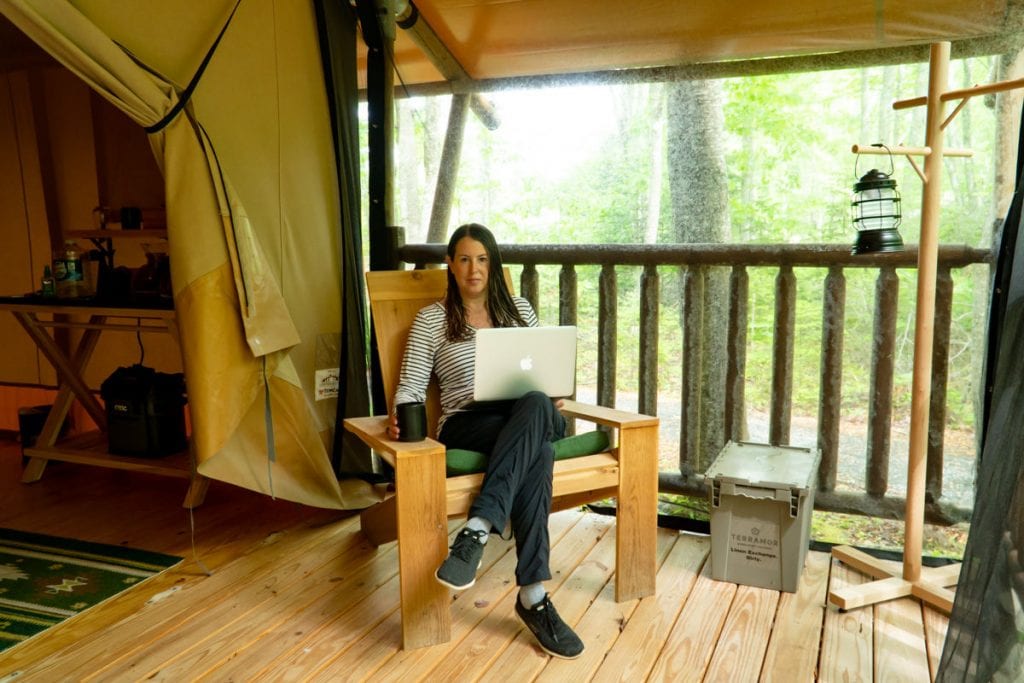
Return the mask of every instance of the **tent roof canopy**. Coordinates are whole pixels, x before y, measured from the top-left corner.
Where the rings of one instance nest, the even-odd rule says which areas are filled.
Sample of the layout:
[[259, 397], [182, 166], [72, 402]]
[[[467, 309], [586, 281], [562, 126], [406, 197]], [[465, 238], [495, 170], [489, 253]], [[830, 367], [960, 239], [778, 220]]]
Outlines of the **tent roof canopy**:
[[[470, 80], [485, 81], [618, 70], [715, 64], [725, 68], [730, 61], [901, 49], [947, 40], [956, 43], [971, 42], [973, 54], [1005, 52], [1020, 42], [1016, 35], [1024, 26], [1024, 0], [792, 0], [769, 2], [762, 0], [643, 0], [636, 2], [607, 0], [415, 0], [422, 21], [429, 25]], [[397, 29], [395, 57], [401, 82], [413, 86], [448, 81], [407, 31]], [[0, 71], [50, 60], [47, 55], [0, 16]], [[395, 0], [399, 14], [406, 10], [407, 0]]]
[[[1000, 42], [1019, 30], [1022, 0], [866, 0], [839, 2], [832, 0], [789, 0], [780, 3], [761, 0], [713, 0], [625, 2], [609, 0], [415, 0], [416, 9], [465, 72], [474, 81], [532, 76], [715, 63], [730, 61], [910, 47], [941, 41], [983, 41], [993, 46], [989, 52], [1000, 52]], [[394, 55], [399, 77], [408, 86], [447, 80], [405, 30], [397, 30]], [[407, 3], [397, 0], [400, 16]]]

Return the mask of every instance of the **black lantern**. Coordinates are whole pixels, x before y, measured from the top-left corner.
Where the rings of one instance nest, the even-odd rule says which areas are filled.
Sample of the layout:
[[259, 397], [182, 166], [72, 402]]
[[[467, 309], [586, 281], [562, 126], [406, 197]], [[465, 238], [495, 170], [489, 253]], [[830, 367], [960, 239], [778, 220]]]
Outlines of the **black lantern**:
[[873, 168], [853, 185], [853, 198], [851, 203], [854, 225], [858, 231], [857, 237], [852, 249], [853, 254], [900, 251], [904, 248], [903, 241], [897, 228], [901, 221], [900, 196], [896, 188], [898, 184], [890, 175]]

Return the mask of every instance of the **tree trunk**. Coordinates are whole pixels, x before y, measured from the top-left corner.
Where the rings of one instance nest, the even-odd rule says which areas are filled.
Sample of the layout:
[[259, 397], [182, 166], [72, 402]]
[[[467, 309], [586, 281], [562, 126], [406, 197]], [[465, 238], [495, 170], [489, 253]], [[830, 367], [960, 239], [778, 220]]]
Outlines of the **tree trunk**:
[[[730, 240], [730, 222], [724, 148], [723, 86], [719, 80], [673, 82], [667, 86], [667, 139], [669, 178], [675, 240], [681, 243], [720, 243]], [[725, 431], [724, 419], [728, 305], [728, 270], [723, 268], [710, 268], [690, 275], [702, 279], [703, 302], [699, 304], [701, 314], [680, 321], [685, 336], [699, 344], [700, 367], [686, 374], [697, 384], [690, 390], [684, 389], [682, 414], [695, 416], [697, 424], [684, 424], [684, 429], [699, 431], [684, 438], [680, 459], [681, 469], [703, 471], [724, 445]]]
[[664, 143], [664, 95], [659, 91], [654, 95], [652, 103], [653, 113], [652, 142], [650, 160], [650, 174], [647, 189], [646, 214], [646, 223], [644, 233], [644, 243], [655, 244], [658, 240], [658, 230], [660, 222], [662, 185], [663, 179]]

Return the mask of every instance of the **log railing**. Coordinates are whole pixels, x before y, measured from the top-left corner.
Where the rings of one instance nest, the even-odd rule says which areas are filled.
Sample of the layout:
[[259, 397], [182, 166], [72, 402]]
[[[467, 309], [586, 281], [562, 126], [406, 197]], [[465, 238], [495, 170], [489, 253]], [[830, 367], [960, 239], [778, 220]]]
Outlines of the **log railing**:
[[[775, 270], [774, 327], [769, 425], [770, 443], [789, 444], [794, 375], [795, 319], [798, 283], [794, 268], [819, 269], [823, 278], [821, 353], [819, 367], [820, 388], [817, 443], [822, 453], [815, 504], [820, 509], [895, 518], [903, 516], [904, 499], [887, 494], [893, 410], [894, 360], [897, 339], [898, 269], [914, 269], [918, 260], [915, 246], [897, 253], [852, 256], [848, 247], [840, 245], [509, 245], [500, 246], [505, 264], [521, 264], [520, 292], [538, 308], [540, 291], [539, 265], [559, 265], [559, 324], [592, 325], [596, 322], [578, 320], [578, 266], [598, 266], [597, 369], [597, 403], [607, 406], [615, 405], [616, 387], [619, 271], [635, 273], [639, 280], [639, 308], [638, 411], [657, 415], [660, 293], [660, 269], [683, 269], [680, 306], [686, 331], [700, 328], [705, 309], [705, 285], [711, 270], [729, 269], [726, 387], [721, 419], [720, 440], [745, 438], [744, 396], [750, 268], [766, 268]], [[864, 494], [837, 490], [843, 345], [845, 332], [846, 273], [850, 269], [877, 269], [874, 297], [874, 325]], [[970, 511], [942, 503], [943, 449], [953, 284], [952, 269], [990, 262], [990, 251], [962, 246], [941, 246], [939, 260], [927, 474], [927, 518], [937, 523], [965, 520]], [[697, 334], [683, 334], [679, 471], [661, 473], [660, 486], [663, 491], [705, 495], [702, 473], [709, 463], [708, 444], [700, 444], [697, 412], [702, 348]], [[420, 267], [444, 261], [444, 246], [436, 243], [396, 246], [399, 261]]]

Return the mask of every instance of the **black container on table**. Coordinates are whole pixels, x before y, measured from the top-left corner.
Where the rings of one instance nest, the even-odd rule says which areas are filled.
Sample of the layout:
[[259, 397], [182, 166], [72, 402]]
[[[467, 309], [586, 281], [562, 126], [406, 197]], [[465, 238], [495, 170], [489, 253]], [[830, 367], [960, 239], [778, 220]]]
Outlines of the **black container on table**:
[[136, 364], [130, 367], [121, 367], [114, 371], [101, 385], [101, 395], [105, 403], [108, 425], [109, 451], [114, 454], [141, 457], [159, 457], [183, 450], [187, 447], [184, 413], [186, 403], [184, 377], [181, 373], [170, 374], [157, 372], [153, 369]]

